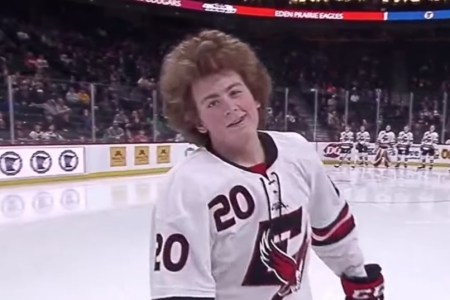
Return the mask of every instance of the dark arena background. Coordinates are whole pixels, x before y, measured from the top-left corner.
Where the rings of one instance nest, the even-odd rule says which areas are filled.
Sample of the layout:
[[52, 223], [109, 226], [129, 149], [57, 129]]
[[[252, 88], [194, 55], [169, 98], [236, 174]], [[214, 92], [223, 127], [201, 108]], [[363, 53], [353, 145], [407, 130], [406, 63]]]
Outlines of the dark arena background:
[[[162, 0], [1, 0], [0, 5], [0, 300], [150, 300], [149, 252], [151, 211], [158, 196], [165, 173], [196, 151], [196, 146], [188, 143], [168, 125], [158, 84], [163, 55], [185, 37], [206, 28], [218, 29], [236, 36], [251, 45], [270, 72], [274, 87], [267, 113], [266, 130], [297, 132], [302, 135], [314, 146], [328, 173], [353, 211], [361, 238], [361, 246], [368, 260], [381, 263], [386, 282], [386, 300], [416, 300], [449, 299], [450, 229], [450, 0], [228, 0], [222, 1]], [[313, 253], [310, 271], [314, 300], [344, 300], [339, 280]], [[355, 135], [363, 125], [370, 137], [367, 143], [367, 160], [360, 156], [356, 139], [346, 136], [345, 127]], [[408, 154], [402, 153], [400, 134], [406, 125], [413, 135]], [[382, 132], [389, 126], [396, 138], [384, 145]], [[432, 126], [437, 139], [431, 142], [426, 133]], [[433, 152], [423, 151], [427, 143], [433, 143]]]

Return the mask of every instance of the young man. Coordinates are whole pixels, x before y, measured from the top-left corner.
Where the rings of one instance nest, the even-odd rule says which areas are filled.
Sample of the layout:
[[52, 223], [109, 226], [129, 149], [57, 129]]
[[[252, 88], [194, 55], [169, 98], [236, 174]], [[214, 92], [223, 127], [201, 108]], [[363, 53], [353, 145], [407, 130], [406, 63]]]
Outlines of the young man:
[[422, 165], [418, 167], [418, 170], [424, 169], [426, 165], [426, 160], [428, 156], [429, 158], [430, 163], [429, 168], [431, 171], [433, 168], [435, 152], [437, 148], [437, 145], [439, 137], [437, 132], [435, 132], [435, 126], [431, 124], [430, 129], [430, 130], [425, 132], [422, 139], [421, 149], [422, 161]]
[[204, 31], [182, 42], [165, 57], [160, 78], [160, 89], [169, 123], [189, 141], [201, 147], [169, 172], [161, 188], [152, 219], [152, 241], [154, 257], [152, 257], [151, 292], [152, 299], [179, 300], [268, 300], [272, 299], [311, 300], [307, 271], [311, 246], [325, 263], [340, 277], [347, 299], [383, 299], [383, 278], [380, 267], [375, 264], [366, 265], [359, 247], [354, 220], [347, 204], [326, 174], [319, 158], [310, 144], [298, 134], [258, 131], [263, 125], [271, 89], [271, 80], [266, 70], [249, 46], [234, 37], [214, 30]]
[[399, 168], [403, 157], [403, 163], [405, 168], [407, 168], [408, 157], [410, 152], [410, 147], [412, 144], [413, 140], [413, 136], [412, 132], [409, 131], [409, 126], [405, 126], [403, 131], [400, 132], [397, 139], [397, 163], [394, 167]]
[[345, 130], [341, 132], [340, 137], [340, 162], [334, 166], [338, 169], [343, 163], [346, 158], [348, 162], [346, 163], [351, 164], [352, 157], [351, 152], [353, 148], [354, 139], [354, 135], [352, 131], [350, 131], [350, 127], [346, 124], [345, 129]]
[[358, 163], [359, 165], [363, 165], [368, 166], [368, 146], [370, 142], [370, 135], [368, 131], [366, 131], [364, 126], [361, 126], [359, 132], [357, 132], [356, 137], [357, 144], [356, 145], [356, 149], [358, 152]]
[[380, 132], [377, 139], [378, 148], [376, 154], [374, 162], [374, 167], [378, 167], [383, 161], [384, 159], [384, 164], [387, 169], [390, 165], [390, 161], [389, 152], [392, 148], [394, 143], [395, 143], [395, 135], [391, 130], [391, 126], [387, 125], [385, 129]]

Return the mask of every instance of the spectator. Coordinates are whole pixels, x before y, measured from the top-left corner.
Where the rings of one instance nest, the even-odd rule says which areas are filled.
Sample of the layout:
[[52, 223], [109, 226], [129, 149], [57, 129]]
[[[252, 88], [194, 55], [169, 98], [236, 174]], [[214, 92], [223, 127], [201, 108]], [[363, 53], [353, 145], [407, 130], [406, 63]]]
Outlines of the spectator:
[[340, 121], [336, 110], [332, 110], [328, 115], [328, 125], [332, 127], [333, 128], [337, 129], [340, 125]]
[[90, 104], [90, 97], [88, 93], [83, 89], [81, 89], [78, 94], [78, 96], [79, 100], [82, 105], [87, 106]]
[[60, 135], [60, 134], [55, 131], [55, 127], [53, 124], [49, 126], [47, 131], [42, 135], [42, 139], [46, 141], [60, 141], [65, 139]]
[[43, 140], [44, 133], [40, 124], [36, 124], [34, 127], [34, 131], [33, 129], [29, 134], [29, 138], [33, 141], [39, 141]]
[[42, 72], [43, 71], [49, 67], [48, 61], [45, 59], [43, 55], [39, 55], [37, 59], [35, 61], [35, 66], [38, 72]]
[[10, 139], [10, 133], [8, 129], [7, 131], [6, 123], [1, 112], [0, 113], [0, 142], [4, 142]]
[[44, 114], [47, 115], [54, 116], [58, 115], [57, 104], [55, 100], [54, 99], [50, 99], [45, 102], [41, 104], [31, 103], [30, 106], [40, 108], [44, 110]]
[[81, 120], [82, 126], [82, 130], [88, 132], [90, 132], [92, 129], [92, 120], [93, 122], [92, 116], [89, 110], [87, 109], [83, 109]]
[[0, 128], [6, 128], [6, 123], [3, 116], [3, 113], [0, 112]]
[[138, 143], [143, 143], [150, 142], [150, 140], [148, 136], [146, 135], [144, 130], [139, 130], [138, 134], [134, 136], [133, 141], [133, 142]]
[[75, 104], [79, 104], [81, 103], [80, 99], [80, 95], [77, 93], [75, 91], [73, 87], [70, 87], [69, 91], [66, 94], [66, 99], [67, 103], [74, 105]]
[[128, 125], [131, 130], [137, 130], [141, 129], [142, 125], [143, 125], [141, 121], [140, 117], [137, 111], [135, 109], [131, 114], [131, 121], [130, 119]]
[[112, 126], [107, 129], [105, 135], [105, 141], [113, 143], [124, 142], [125, 136], [125, 131], [120, 127], [118, 122], [114, 121]]
[[120, 109], [116, 115], [115, 114], [114, 120], [113, 122], [117, 123], [121, 126], [125, 126], [124, 125], [129, 123], [129, 119], [128, 118], [125, 114], [124, 110]]
[[65, 103], [63, 99], [64, 98], [58, 98], [55, 106], [57, 115], [63, 122], [68, 123], [70, 122], [69, 117], [70, 119], [70, 114], [71, 110]]
[[126, 128], [125, 131], [125, 138], [127, 142], [133, 142], [133, 135], [130, 129], [128, 128]]

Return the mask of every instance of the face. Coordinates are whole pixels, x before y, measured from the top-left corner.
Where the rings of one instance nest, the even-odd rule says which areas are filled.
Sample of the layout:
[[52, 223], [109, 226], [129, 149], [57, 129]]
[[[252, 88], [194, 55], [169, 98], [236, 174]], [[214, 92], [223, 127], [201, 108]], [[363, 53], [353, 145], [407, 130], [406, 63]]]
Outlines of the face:
[[360, 127], [361, 132], [364, 132], [365, 131], [365, 127], [363, 126]]
[[430, 131], [433, 132], [435, 131], [435, 126], [433, 125], [431, 126], [430, 127]]
[[405, 126], [404, 129], [405, 132], [408, 132], [409, 131], [409, 127], [407, 126]]
[[391, 126], [389, 125], [386, 126], [386, 131], [390, 131], [391, 130]]
[[197, 126], [199, 133], [208, 134], [213, 143], [230, 144], [235, 144], [239, 143], [246, 137], [252, 134], [256, 134], [259, 121], [258, 109], [261, 105], [256, 102], [251, 93], [239, 75], [233, 71], [225, 71], [207, 76], [196, 81], [192, 85], [192, 94], [197, 110], [199, 118], [199, 123]]
[[345, 131], [347, 131], [347, 133], [350, 129], [350, 127], [349, 126], [345, 126]]

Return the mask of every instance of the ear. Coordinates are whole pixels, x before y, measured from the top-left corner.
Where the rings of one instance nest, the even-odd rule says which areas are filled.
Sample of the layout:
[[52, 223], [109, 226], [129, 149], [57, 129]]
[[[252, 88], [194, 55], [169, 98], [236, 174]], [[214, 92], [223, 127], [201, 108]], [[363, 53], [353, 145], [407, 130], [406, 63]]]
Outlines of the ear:
[[203, 134], [206, 134], [208, 132], [206, 128], [201, 124], [200, 124], [196, 126], [198, 131]]
[[261, 103], [260, 102], [256, 102], [256, 107], [259, 108], [261, 107]]

